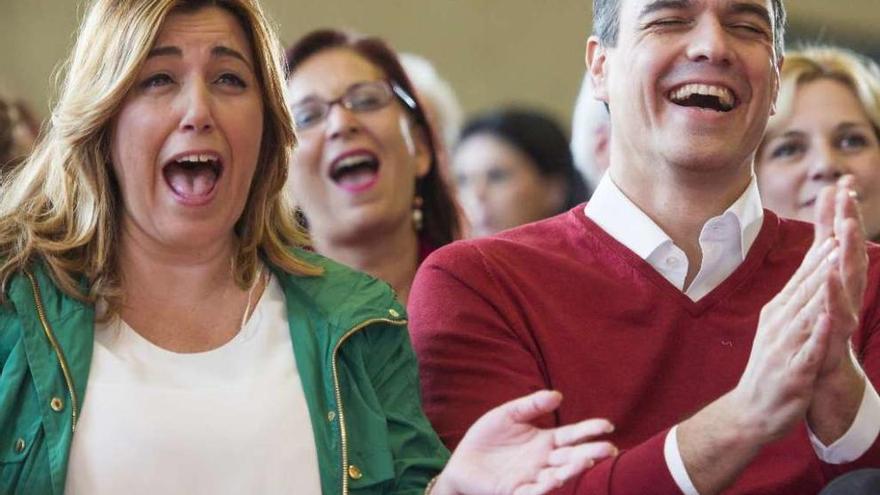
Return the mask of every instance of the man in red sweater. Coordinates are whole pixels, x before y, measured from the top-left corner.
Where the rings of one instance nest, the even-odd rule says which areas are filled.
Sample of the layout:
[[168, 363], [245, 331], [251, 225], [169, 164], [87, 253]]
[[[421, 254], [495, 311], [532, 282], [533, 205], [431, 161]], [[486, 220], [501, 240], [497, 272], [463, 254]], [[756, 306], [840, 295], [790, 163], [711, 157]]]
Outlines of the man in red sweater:
[[533, 390], [553, 387], [567, 398], [545, 425], [558, 425], [593, 416], [606, 416], [618, 427], [611, 439], [625, 450], [615, 459], [604, 461], [561, 489], [563, 493], [632, 494], [815, 494], [837, 476], [864, 467], [880, 467], [880, 400], [875, 389], [880, 373], [880, 248], [864, 243], [850, 178], [835, 179], [817, 198], [817, 227], [777, 217], [762, 209], [753, 174], [753, 157], [776, 98], [785, 13], [780, 0], [594, 0], [594, 33], [587, 45], [587, 63], [599, 98], [608, 104], [612, 121], [611, 164], [588, 206], [487, 239], [455, 243], [434, 253], [421, 266], [409, 299], [413, 342], [420, 359], [424, 408], [448, 447], [454, 447], [470, 424], [489, 408]]

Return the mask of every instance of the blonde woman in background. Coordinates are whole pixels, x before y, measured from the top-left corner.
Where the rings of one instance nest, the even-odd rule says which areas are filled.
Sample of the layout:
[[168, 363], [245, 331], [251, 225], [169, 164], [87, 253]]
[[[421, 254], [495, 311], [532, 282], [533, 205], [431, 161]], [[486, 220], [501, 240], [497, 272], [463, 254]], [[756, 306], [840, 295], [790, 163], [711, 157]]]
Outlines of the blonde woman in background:
[[787, 53], [783, 67], [777, 113], [770, 119], [767, 130], [756, 157], [757, 178], [765, 206], [781, 215], [812, 222], [818, 193], [825, 185], [834, 184], [842, 175], [853, 175], [868, 239], [880, 238], [880, 68], [867, 58], [840, 47], [818, 46]]
[[609, 443], [583, 441], [611, 428], [606, 420], [589, 420], [562, 428], [540, 430], [528, 421], [558, 407], [560, 394], [543, 390], [488, 412], [443, 469], [449, 455], [421, 412], [415, 359], [410, 347], [405, 312], [386, 285], [297, 247], [306, 243], [284, 191], [289, 153], [295, 141], [284, 97], [281, 48], [256, 0], [95, 0], [84, 19], [48, 133], [28, 161], [0, 185], [0, 283], [0, 493], [54, 494], [339, 493], [422, 493], [431, 485], [436, 493], [544, 493], [614, 451]]

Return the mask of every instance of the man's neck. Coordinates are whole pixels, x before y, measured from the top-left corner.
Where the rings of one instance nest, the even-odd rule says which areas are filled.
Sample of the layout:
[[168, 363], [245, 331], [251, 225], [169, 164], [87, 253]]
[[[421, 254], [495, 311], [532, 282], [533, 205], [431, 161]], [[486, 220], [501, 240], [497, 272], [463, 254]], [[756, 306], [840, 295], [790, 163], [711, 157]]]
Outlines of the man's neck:
[[683, 250], [688, 259], [688, 273], [685, 284], [686, 288], [699, 271], [702, 261], [702, 255], [699, 240], [702, 229], [708, 220], [724, 213], [745, 191], [751, 179], [751, 164], [745, 164], [740, 167], [717, 168], [710, 171], [690, 170], [680, 167], [655, 167], [648, 171], [627, 165], [619, 166], [612, 164], [609, 172], [612, 180], [625, 195], [670, 237], [674, 244]]
[[405, 305], [418, 263], [418, 237], [411, 225], [403, 223], [400, 227], [386, 233], [361, 236], [357, 236], [349, 242], [328, 239], [319, 232], [313, 232], [314, 248], [323, 255], [371, 275], [387, 282], [394, 288], [401, 303]]

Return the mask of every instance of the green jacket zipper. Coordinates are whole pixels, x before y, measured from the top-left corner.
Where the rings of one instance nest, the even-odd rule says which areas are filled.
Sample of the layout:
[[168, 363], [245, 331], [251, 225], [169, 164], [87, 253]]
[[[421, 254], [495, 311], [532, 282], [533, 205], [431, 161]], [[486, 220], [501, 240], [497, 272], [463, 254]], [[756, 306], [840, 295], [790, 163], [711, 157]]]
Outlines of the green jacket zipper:
[[67, 362], [55, 336], [51, 329], [45, 314], [38, 282], [30, 271], [25, 271], [32, 287], [36, 308], [40, 322], [46, 336], [54, 350], [63, 374], [69, 394], [70, 399], [72, 420], [71, 429], [72, 433], [76, 431], [78, 402], [72, 378]]
[[372, 324], [381, 322], [393, 325], [406, 325], [408, 320], [392, 320], [384, 318], [375, 318], [360, 323], [346, 332], [335, 345], [333, 351], [333, 356], [331, 364], [334, 386], [334, 390], [337, 408], [337, 415], [339, 422], [339, 427], [341, 442], [342, 472], [342, 495], [348, 495], [349, 491], [347, 436], [342, 398], [337, 370], [337, 357], [338, 351], [343, 343], [350, 337], [359, 331]]

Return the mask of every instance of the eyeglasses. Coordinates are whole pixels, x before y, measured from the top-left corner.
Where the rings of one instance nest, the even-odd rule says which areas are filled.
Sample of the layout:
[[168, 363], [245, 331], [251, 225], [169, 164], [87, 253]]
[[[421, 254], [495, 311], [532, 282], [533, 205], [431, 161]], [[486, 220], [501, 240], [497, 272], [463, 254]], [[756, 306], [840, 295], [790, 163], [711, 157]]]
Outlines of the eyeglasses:
[[338, 103], [347, 110], [358, 113], [375, 111], [388, 105], [395, 95], [411, 111], [416, 111], [416, 103], [414, 98], [396, 84], [383, 80], [356, 83], [348, 88], [343, 95], [336, 99], [329, 101], [323, 100], [316, 97], [311, 97], [292, 106], [292, 115], [295, 127], [300, 130], [309, 129], [323, 122], [329, 113], [332, 106]]

